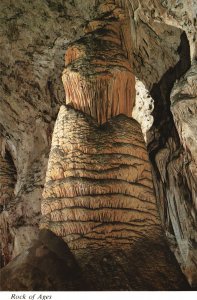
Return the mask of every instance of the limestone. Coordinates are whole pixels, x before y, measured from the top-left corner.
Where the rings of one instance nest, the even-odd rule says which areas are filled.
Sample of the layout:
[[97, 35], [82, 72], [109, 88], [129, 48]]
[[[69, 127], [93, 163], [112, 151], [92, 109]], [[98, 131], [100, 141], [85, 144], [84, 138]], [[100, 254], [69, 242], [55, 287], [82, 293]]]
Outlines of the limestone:
[[[68, 107], [62, 106], [59, 113], [54, 130], [44, 192], [41, 211], [44, 217], [41, 223], [41, 228], [47, 228], [65, 239], [71, 249], [101, 246], [103, 244], [133, 244], [132, 239], [140, 238], [140, 236], [157, 233], [159, 221], [152, 181], [151, 170], [143, 137], [139, 124], [134, 120], [122, 115], [115, 117], [100, 127], [94, 120], [80, 112]], [[142, 226], [140, 232], [137, 230]]]
[[[102, 4], [99, 9], [97, 1], [68, 0], [63, 3], [59, 0], [53, 1], [12, 1], [2, 0], [0, 4], [0, 25], [1, 55], [0, 59], [1, 73], [0, 91], [1, 95], [0, 106], [0, 130], [6, 142], [7, 148], [17, 169], [17, 180], [15, 188], [15, 195], [11, 207], [4, 216], [15, 241], [9, 248], [9, 257], [13, 257], [28, 246], [29, 241], [27, 237], [32, 239], [37, 235], [40, 216], [40, 207], [54, 123], [61, 104], [66, 103], [61, 77], [64, 66], [64, 55], [69, 45], [83, 37], [96, 26], [106, 13], [118, 6], [116, 10], [116, 15], [126, 20], [122, 27], [121, 32], [126, 38], [125, 52], [127, 52], [132, 71], [151, 93], [155, 108], [152, 114], [154, 119], [154, 130], [149, 131], [147, 140], [149, 152], [153, 166], [157, 199], [163, 222], [168, 234], [174, 236], [168, 210], [168, 202], [166, 195], [171, 199], [178, 198], [177, 207], [181, 207], [181, 223], [187, 224], [183, 242], [184, 247], [191, 250], [189, 256], [195, 256], [196, 208], [195, 200], [196, 184], [194, 180], [196, 172], [195, 155], [195, 134], [193, 129], [195, 125], [195, 103], [189, 99], [192, 105], [191, 114], [188, 109], [187, 103], [183, 101], [176, 105], [173, 112], [176, 123], [176, 129], [170, 110], [170, 91], [176, 80], [190, 68], [189, 61], [195, 61], [196, 55], [196, 4], [194, 0], [180, 1], [169, 0], [165, 1], [112, 1], [106, 5], [105, 1], [98, 1]], [[195, 266], [190, 258], [184, 265], [189, 266], [190, 282], [194, 281]], [[158, 84], [163, 92], [168, 91], [166, 96], [154, 95], [153, 90]], [[20, 243], [23, 230], [28, 243], [23, 245]], [[168, 78], [167, 85], [160, 86], [162, 77]], [[176, 181], [172, 180], [168, 172], [172, 172]], [[180, 252], [177, 259], [183, 265]], [[122, 13], [122, 9], [127, 11], [128, 17]], [[175, 69], [178, 77], [172, 75]], [[144, 114], [140, 112], [135, 112], [139, 116]], [[176, 164], [176, 156], [180, 157]], [[176, 253], [180, 251], [176, 245]], [[192, 127], [188, 122], [191, 118]], [[146, 101], [146, 95], [141, 101]], [[148, 112], [146, 106], [144, 115]], [[180, 132], [182, 127], [184, 135]], [[182, 118], [187, 119], [182, 123]]]
[[135, 100], [135, 78], [132, 72], [131, 65], [128, 58], [125, 54], [125, 45], [129, 37], [122, 34], [122, 18], [116, 16], [116, 10], [99, 21], [90, 22], [85, 30], [86, 34], [83, 38], [72, 44], [67, 49], [65, 57], [65, 68], [62, 78], [65, 90], [66, 98], [66, 104], [72, 105], [73, 107], [90, 115], [100, 124], [104, 123], [112, 117], [121, 114], [131, 116]]
[[[196, 267], [192, 264], [196, 264], [196, 257], [197, 253], [194, 246], [191, 250], [190, 244], [197, 245], [197, 239], [196, 231], [197, 221], [197, 217], [196, 213], [197, 205], [197, 142], [196, 138], [197, 132], [197, 122], [196, 118], [197, 110], [197, 67], [196, 62], [193, 62], [192, 66], [186, 74], [175, 84], [171, 94], [171, 108], [175, 122], [184, 150], [182, 157], [180, 157], [180, 162], [182, 169], [179, 168], [179, 172], [182, 172], [185, 178], [191, 194], [190, 203], [184, 204], [183, 199], [181, 204], [177, 203], [179, 216], [173, 221], [174, 226], [177, 226], [179, 220], [181, 227], [181, 237], [180, 234], [180, 226], [175, 230], [175, 234], [184, 261], [183, 265], [191, 283], [195, 284], [197, 279], [196, 274]], [[184, 247], [186, 248], [186, 252], [184, 251]], [[178, 208], [182, 206], [182, 209]]]
[[188, 71], [174, 86], [171, 95], [171, 108], [180, 138], [181, 138], [183, 146], [188, 152], [188, 154], [196, 165], [197, 163], [197, 139], [196, 141], [197, 127], [196, 117], [197, 109], [197, 63], [194, 61], [191, 67]]
[[[86, 260], [85, 268], [81, 260], [77, 261], [76, 257], [72, 254], [68, 247], [59, 236], [58, 237], [48, 230], [42, 230], [36, 240], [31, 243], [29, 247], [18, 256], [10, 262], [7, 266], [0, 270], [0, 276], [1, 280], [0, 291], [97, 291], [105, 291], [162, 290], [191, 290], [180, 270], [172, 254], [168, 252], [166, 243], [158, 244], [156, 240], [149, 241], [143, 240], [143, 247], [138, 247], [131, 252], [126, 253], [122, 250], [117, 249], [115, 257], [109, 250], [103, 255], [102, 249], [96, 252], [97, 259], [95, 259], [95, 253], [91, 253], [87, 248], [86, 253]], [[162, 268], [165, 272], [160, 276]]]
[[3, 265], [7, 264], [10, 260], [11, 259], [10, 254], [10, 246], [11, 248], [13, 238], [10, 231], [8, 218], [8, 214], [7, 210], [8, 206], [13, 199], [14, 197], [14, 191], [16, 180], [16, 176], [17, 176], [15, 167], [13, 162], [7, 151], [5, 149], [5, 153], [3, 153], [3, 139], [0, 139], [0, 144], [2, 151], [0, 154], [0, 247], [1, 251], [0, 252], [2, 256], [2, 263]]
[[87, 285], [80, 269], [75, 259], [64, 242], [50, 231], [44, 230], [40, 232], [38, 237], [30, 244], [26, 250], [14, 259], [4, 268], [0, 272], [0, 276], [1, 280], [0, 285], [0, 290], [3, 291], [62, 291], [66, 290], [69, 291], [81, 291], [91, 289]]
[[[8, 213], [7, 219], [13, 231], [13, 236], [17, 239], [14, 244], [18, 245], [17, 234], [21, 238], [19, 227], [25, 229], [28, 225], [29, 234], [33, 239], [36, 234], [40, 217], [40, 206], [52, 134], [54, 124], [60, 105], [66, 102], [61, 77], [64, 67], [64, 56], [68, 45], [78, 40], [94, 30], [95, 26], [100, 26], [96, 20], [101, 19], [104, 14], [114, 10], [117, 18], [123, 18], [122, 23], [121, 35], [126, 36], [124, 48], [128, 54], [129, 60], [132, 55], [133, 43], [129, 42], [133, 35], [130, 30], [130, 20], [122, 10], [127, 2], [119, 1], [107, 5], [101, 0], [99, 8], [95, 1], [66, 1], [63, 5], [61, 0], [51, 1], [40, 1], [28, 2], [23, 0], [13, 1], [1, 0], [0, 21], [2, 30], [0, 34], [1, 44], [1, 81], [0, 90], [1, 94], [0, 109], [0, 117], [1, 131], [9, 147], [9, 151], [17, 169], [16, 196]], [[141, 32], [145, 32], [147, 42], [151, 38], [150, 49], [151, 59], [142, 66], [141, 55], [139, 51], [135, 51], [135, 63], [132, 68], [134, 72], [139, 74], [140, 80], [146, 81], [148, 87], [154, 81], [159, 79], [166, 70], [178, 61], [178, 56], [176, 52], [180, 42], [180, 31], [174, 28], [169, 35], [169, 26], [154, 45], [152, 35], [144, 26], [138, 33], [138, 38]], [[21, 249], [10, 247], [10, 257], [17, 255]], [[114, 42], [114, 34], [110, 37]], [[158, 60], [163, 62], [158, 64]]]
[[141, 127], [145, 141], [146, 141], [146, 134], [147, 132], [151, 127], [153, 123], [154, 119], [152, 115], [152, 112], [154, 108], [154, 101], [150, 95], [150, 94], [144, 84], [138, 79], [136, 79], [135, 90], [136, 88], [136, 98], [135, 105], [132, 112], [132, 117], [136, 120], [137, 120]]

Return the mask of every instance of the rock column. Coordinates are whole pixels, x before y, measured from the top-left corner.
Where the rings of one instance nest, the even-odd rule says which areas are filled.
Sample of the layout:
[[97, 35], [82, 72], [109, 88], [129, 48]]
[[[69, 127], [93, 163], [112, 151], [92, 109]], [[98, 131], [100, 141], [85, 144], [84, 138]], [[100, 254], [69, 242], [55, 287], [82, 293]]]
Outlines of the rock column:
[[140, 126], [131, 116], [135, 100], [135, 78], [132, 72], [126, 48], [127, 38], [123, 32], [122, 27], [125, 23], [124, 12], [116, 7], [110, 11], [104, 13], [102, 18], [91, 22], [87, 25], [85, 37], [70, 45], [66, 53], [65, 62], [66, 67], [63, 73], [63, 80], [66, 96], [66, 105], [61, 107], [54, 130], [46, 180], [43, 196], [42, 209], [43, 218], [41, 228], [47, 228], [65, 240], [81, 267], [87, 280], [95, 290], [152, 290], [186, 289], [187, 285], [176, 261], [166, 244], [160, 223], [153, 186], [151, 170], [146, 148]]

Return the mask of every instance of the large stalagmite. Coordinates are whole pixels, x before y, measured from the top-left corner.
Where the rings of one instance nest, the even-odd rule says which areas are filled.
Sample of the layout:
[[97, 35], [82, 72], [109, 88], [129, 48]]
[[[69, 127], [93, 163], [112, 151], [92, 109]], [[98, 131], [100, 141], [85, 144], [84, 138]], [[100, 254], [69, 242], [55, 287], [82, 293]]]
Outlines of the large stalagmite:
[[101, 127], [89, 117], [70, 108], [62, 106], [54, 129], [51, 152], [49, 161], [44, 194], [45, 199], [42, 203], [42, 213], [45, 217], [42, 226], [50, 229], [58, 235], [63, 237], [71, 249], [76, 249], [92, 247], [97, 248], [107, 245], [114, 247], [133, 244], [135, 240], [145, 236], [155, 236], [160, 233], [158, 216], [153, 186], [150, 165], [140, 126], [135, 120], [121, 115], [112, 119]]
[[[166, 243], [158, 213], [152, 180], [151, 170], [146, 148], [140, 125], [133, 119], [123, 115], [115, 116], [107, 123], [100, 125], [89, 116], [70, 107], [62, 106], [57, 119], [53, 135], [52, 144], [42, 203], [42, 212], [43, 218], [41, 224], [41, 229], [49, 229], [59, 236], [63, 238], [76, 258], [78, 263], [91, 287], [96, 290], [107, 290], [132, 289], [137, 290], [152, 289], [161, 290], [188, 289], [186, 284], [176, 261]], [[137, 277], [132, 273], [138, 269]], [[149, 257], [153, 255], [154, 261]], [[107, 262], [107, 266], [102, 266]]]
[[[1, 69], [0, 132], [9, 147], [0, 159], [0, 210], [0, 246], [3, 257], [2, 265], [9, 264], [0, 272], [3, 278], [0, 289], [14, 289], [91, 290], [171, 290], [189, 289], [185, 279], [165, 240], [163, 226], [178, 260], [191, 285], [196, 286], [196, 148], [195, 130], [196, 120], [195, 85], [193, 79], [196, 73], [196, 31], [195, 0], [175, 1], [80, 0], [70, 1], [53, 0], [28, 2], [23, 0], [13, 1], [2, 0], [0, 13], [1, 33], [1, 52], [0, 63]], [[148, 155], [139, 124], [131, 118], [135, 101], [135, 74], [145, 85], [154, 99], [153, 126], [146, 140], [153, 169], [155, 194]], [[147, 117], [153, 106], [145, 103], [147, 99], [143, 96], [142, 105], [136, 105], [136, 114]], [[23, 252], [38, 234], [39, 218], [44, 229], [28, 251]], [[170, 99], [171, 89], [178, 78], [175, 87]], [[65, 67], [61, 81], [61, 75], [65, 60]], [[63, 84], [66, 95], [64, 100]], [[48, 155], [51, 148], [49, 162]], [[185, 72], [185, 77], [180, 79]]]
[[[150, 166], [140, 126], [135, 120], [123, 117], [111, 119], [121, 114], [131, 117], [135, 101], [135, 78], [131, 71], [131, 66], [125, 50], [125, 37], [121, 35], [121, 24], [125, 18], [123, 13], [121, 18], [115, 18], [116, 12], [112, 12], [101, 20], [96, 20], [88, 24], [86, 31], [86, 36], [68, 47], [65, 57], [65, 69], [62, 77], [66, 95], [66, 103], [76, 110], [62, 106], [55, 126], [44, 193], [45, 199], [42, 203], [42, 213], [45, 217], [45, 221], [42, 221], [42, 227], [50, 228], [58, 235], [63, 237], [72, 249], [85, 248], [92, 245], [100, 247], [106, 244], [128, 244], [128, 240], [137, 237], [136, 227], [144, 220], [143, 226], [147, 222], [147, 232], [151, 229], [151, 221], [145, 217], [152, 211], [153, 223], [158, 224]], [[87, 115], [75, 112], [77, 109]], [[142, 209], [142, 216], [139, 215]]]
[[[121, 288], [125, 289], [128, 283], [134, 289], [143, 289], [148, 286], [154, 289], [169, 289], [186, 288], [182, 275], [166, 243], [162, 229], [157, 209], [149, 160], [142, 132], [139, 124], [131, 117], [135, 101], [135, 82], [124, 46], [125, 41], [120, 32], [120, 24], [122, 19], [114, 21], [114, 16], [112, 11], [102, 22], [94, 22], [86, 37], [69, 46], [66, 55], [66, 67], [63, 74], [63, 81], [65, 89], [67, 106], [62, 106], [55, 124], [42, 203], [42, 215], [41, 228], [52, 230], [55, 234], [63, 238], [69, 247], [91, 283], [97, 289], [110, 289], [118, 287], [117, 282], [124, 275], [118, 266], [108, 277], [102, 271], [101, 262], [110, 254], [109, 264], [119, 260], [128, 279]], [[146, 272], [150, 272], [149, 276], [140, 274], [139, 282], [132, 278], [132, 283], [128, 270], [134, 264], [134, 260], [138, 263], [143, 259]], [[151, 265], [149, 256], [156, 248], [158, 253]], [[127, 264], [125, 259], [117, 252], [124, 253], [128, 258]], [[143, 244], [144, 252], [137, 248]], [[158, 277], [158, 269], [162, 275]], [[97, 278], [102, 273], [101, 280]]]

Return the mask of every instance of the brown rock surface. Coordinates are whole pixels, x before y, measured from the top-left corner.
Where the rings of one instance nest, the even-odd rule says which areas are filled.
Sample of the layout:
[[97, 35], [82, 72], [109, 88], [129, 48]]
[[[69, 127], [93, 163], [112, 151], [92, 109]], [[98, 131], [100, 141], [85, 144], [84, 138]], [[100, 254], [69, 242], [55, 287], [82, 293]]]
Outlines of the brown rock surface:
[[[152, 181], [151, 170], [143, 137], [139, 124], [134, 120], [123, 115], [116, 116], [108, 122], [101, 126], [91, 118], [85, 114], [68, 107], [62, 105], [57, 119], [54, 130], [45, 186], [43, 195], [41, 228], [46, 228], [51, 230], [57, 235], [62, 237], [75, 256], [87, 280], [95, 290], [173, 290], [188, 289], [177, 263], [167, 245], [162, 231], [161, 224], [158, 214]], [[154, 261], [150, 260], [150, 255], [154, 256]]]
[[142, 240], [132, 249], [126, 252], [122, 249], [117, 249], [113, 252], [105, 249], [97, 249], [96, 254], [89, 249], [86, 250], [86, 256], [77, 260], [63, 240], [47, 230], [42, 230], [36, 240], [32, 242], [29, 248], [14, 259], [0, 271], [0, 291], [79, 291], [92, 290], [96, 291], [147, 290], [191, 290], [183, 276], [175, 259], [168, 249], [166, 242], [159, 239]]
[[[15, 241], [10, 250], [10, 257], [13, 257], [26, 247], [26, 243], [21, 243], [21, 239], [28, 240], [35, 237], [40, 216], [40, 204], [48, 158], [52, 133], [54, 124], [60, 104], [65, 103], [61, 74], [64, 67], [64, 55], [69, 43], [77, 40], [87, 34], [87, 23], [95, 25], [94, 20], [101, 19], [105, 13], [110, 15], [116, 6], [120, 6], [120, 2], [103, 5], [98, 9], [97, 4], [91, 1], [65, 1], [55, 0], [27, 2], [23, 0], [13, 1], [2, 0], [0, 4], [0, 22], [1, 26], [0, 39], [1, 55], [0, 59], [1, 69], [1, 80], [0, 89], [1, 93], [0, 114], [1, 132], [9, 146], [9, 151], [15, 164], [17, 171], [16, 195], [12, 205], [14, 213], [9, 209], [7, 219], [10, 228], [12, 228]], [[134, 72], [138, 74], [149, 86], [161, 77], [164, 72], [178, 61], [178, 55], [176, 51], [180, 42], [180, 31], [170, 27], [158, 24], [158, 28], [165, 27], [164, 31], [160, 32], [160, 37], [154, 42], [155, 34], [140, 21], [136, 28], [141, 28], [137, 35], [142, 37], [142, 42], [150, 46], [148, 62], [144, 63], [141, 58], [144, 57], [143, 47], [133, 52], [135, 56]], [[131, 44], [127, 33], [126, 46], [130, 58], [132, 53]], [[128, 26], [124, 25], [123, 28], [128, 32]], [[107, 1], [100, 1], [101, 5]], [[12, 223], [12, 219], [17, 220]], [[136, 35], [132, 33], [131, 37]]]
[[5, 267], [0, 272], [0, 291], [65, 291], [71, 291], [73, 290], [78, 291], [87, 290], [88, 288], [82, 276], [81, 271], [75, 259], [68, 248], [65, 243], [51, 232], [46, 230], [42, 230], [36, 240], [21, 254], [14, 259]]
[[[90, 0], [83, 1], [79, 0], [72, 1], [50, 0], [45, 1], [3, 0], [0, 3], [0, 52], [1, 79], [0, 88], [0, 130], [9, 153], [17, 169], [17, 180], [14, 199], [4, 215], [4, 225], [9, 227], [8, 231], [12, 233], [12, 241], [9, 248], [9, 258], [14, 257], [27, 247], [32, 239], [37, 235], [40, 216], [40, 205], [48, 160], [52, 133], [54, 124], [60, 105], [65, 102], [61, 74], [64, 67], [64, 56], [69, 44], [77, 41], [87, 35], [88, 23], [92, 24], [89, 30], [98, 25], [98, 20], [104, 17], [117, 6], [125, 9], [129, 13], [129, 18], [122, 28], [126, 42], [125, 48], [127, 52], [132, 71], [145, 84], [154, 100], [154, 129], [149, 132], [148, 142], [150, 155], [154, 170], [155, 184], [159, 208], [165, 228], [178, 259], [184, 270], [189, 269], [188, 276], [191, 283], [195, 286], [197, 269], [195, 262], [191, 258], [196, 256], [196, 201], [194, 197], [196, 192], [195, 169], [195, 144], [196, 136], [188, 121], [192, 118], [192, 125], [194, 129], [196, 116], [195, 103], [191, 100], [187, 103], [180, 103], [175, 105], [173, 111], [176, 122], [176, 127], [170, 111], [170, 92], [176, 80], [190, 69], [190, 61], [196, 61], [196, 0], [178, 1], [172, 0], [164, 1], [148, 0], [112, 1], [99, 1], [99, 4]], [[180, 236], [178, 228], [175, 234], [171, 223], [176, 207], [180, 208], [173, 221], [174, 227], [179, 228], [179, 222], [184, 224], [184, 232]], [[155, 84], [160, 88], [161, 94], [154, 93]], [[188, 109], [192, 103], [191, 115]], [[179, 85], [185, 84], [186, 77]], [[119, 19], [121, 14], [118, 9], [117, 14]], [[187, 120], [183, 125], [182, 117]], [[181, 133], [182, 126], [186, 135]], [[183, 252], [180, 254], [180, 244]], [[191, 143], [190, 136], [194, 139]]]
[[112, 117], [121, 114], [131, 116], [135, 100], [135, 78], [132, 72], [131, 65], [125, 47], [131, 35], [126, 34], [122, 28], [125, 22], [129, 18], [124, 17], [125, 12], [115, 7], [111, 14], [96, 21], [89, 22], [87, 28], [85, 28], [86, 35], [68, 47], [65, 58], [65, 69], [62, 77], [66, 95], [66, 103], [73, 106], [75, 108], [88, 114], [98, 121], [99, 124], [104, 123]]
[[131, 244], [142, 236], [157, 235], [158, 231], [159, 220], [156, 205], [156, 201], [153, 188], [151, 170], [143, 137], [139, 124], [134, 120], [121, 115], [100, 127], [97, 123], [87, 116], [70, 108], [62, 106], [59, 113], [54, 130], [51, 150], [46, 178], [41, 211], [45, 217], [41, 227], [50, 229], [59, 236], [63, 237], [71, 249], [99, 248], [105, 245], [114, 246]]

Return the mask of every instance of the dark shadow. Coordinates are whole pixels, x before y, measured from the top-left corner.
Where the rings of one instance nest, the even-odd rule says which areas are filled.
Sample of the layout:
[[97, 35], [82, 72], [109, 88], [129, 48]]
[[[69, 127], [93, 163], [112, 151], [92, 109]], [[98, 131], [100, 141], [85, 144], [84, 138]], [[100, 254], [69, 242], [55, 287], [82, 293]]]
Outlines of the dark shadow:
[[154, 99], [154, 109], [152, 114], [154, 118], [154, 122], [152, 128], [149, 130], [151, 131], [156, 129], [159, 133], [158, 139], [152, 141], [148, 141], [148, 149], [152, 163], [154, 164], [154, 158], [159, 149], [163, 148], [168, 138], [171, 136], [174, 138], [177, 145], [180, 145], [179, 137], [175, 126], [172, 114], [170, 108], [170, 95], [175, 82], [183, 76], [191, 66], [190, 55], [190, 48], [188, 39], [184, 31], [181, 36], [181, 41], [178, 51], [180, 58], [179, 62], [175, 66], [174, 68], [170, 68], [163, 76], [159, 82], [154, 84], [150, 92], [151, 97]]

